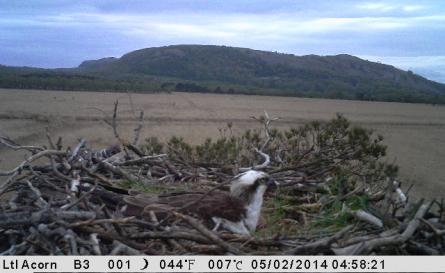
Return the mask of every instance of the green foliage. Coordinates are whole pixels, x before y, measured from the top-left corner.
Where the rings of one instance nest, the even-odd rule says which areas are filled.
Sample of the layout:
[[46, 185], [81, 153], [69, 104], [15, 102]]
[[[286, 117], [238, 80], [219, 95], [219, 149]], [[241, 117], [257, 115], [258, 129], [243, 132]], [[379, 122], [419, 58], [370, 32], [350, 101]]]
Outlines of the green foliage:
[[0, 88], [7, 88], [30, 89], [53, 90], [97, 91], [115, 91], [124, 92], [129, 90], [139, 92], [147, 92], [145, 91], [155, 92], [159, 90], [162, 83], [151, 77], [143, 77], [128, 75], [110, 75], [92, 72], [85, 72], [74, 70], [62, 70], [64, 71], [32, 68], [0, 68]]
[[127, 180], [119, 183], [119, 186], [125, 189], [131, 189], [146, 193], [151, 193], [155, 194], [164, 193], [166, 188], [164, 185], [156, 183], [148, 184], [143, 184], [135, 181], [131, 181]]
[[[357, 221], [344, 209], [344, 206], [353, 211], [361, 209], [367, 211], [370, 205], [369, 194], [359, 193], [348, 195], [345, 194], [352, 192], [357, 185], [356, 184], [357, 177], [354, 176], [345, 172], [337, 172], [336, 176], [333, 179], [328, 185], [329, 189], [329, 193], [321, 197], [320, 201], [323, 205], [323, 209], [319, 215], [318, 214], [312, 223], [310, 228], [317, 229], [337, 230]], [[345, 198], [341, 198], [344, 196], [348, 196]]]
[[342, 205], [340, 202], [337, 202], [331, 206], [329, 209], [325, 210], [319, 215], [317, 217], [312, 223], [311, 229], [317, 230], [319, 229], [323, 229], [326, 231], [333, 230], [337, 230], [350, 224], [354, 219], [347, 213], [341, 211]]
[[163, 143], [159, 141], [159, 139], [155, 137], [150, 137], [145, 139], [145, 145], [143, 146], [145, 154], [151, 155], [154, 154], [160, 154], [162, 153], [164, 149], [164, 145]]
[[[126, 181], [118, 182], [118, 186], [125, 189], [130, 189], [145, 193], [154, 194], [164, 194], [174, 192], [188, 191], [196, 189], [196, 183], [187, 183], [187, 182], [179, 184], [177, 183], [171, 184], [173, 183], [151, 183], [145, 184], [135, 181], [124, 180]], [[201, 190], [203, 189], [198, 189]]]
[[360, 194], [356, 194], [358, 195], [353, 195], [347, 199], [346, 198], [345, 204], [348, 205], [349, 208], [353, 210], [363, 209], [364, 210], [368, 208], [370, 201], [369, 202], [369, 197], [368, 195]]
[[185, 142], [182, 137], [178, 137], [174, 136], [168, 141], [167, 145], [168, 149], [166, 152], [172, 155], [177, 160], [188, 162], [194, 162], [195, 160], [192, 153], [193, 149], [193, 147]]
[[351, 224], [355, 223], [356, 219], [353, 218], [350, 213], [346, 212], [343, 207], [346, 206], [352, 210], [367, 210], [370, 202], [368, 196], [364, 194], [359, 194], [353, 195], [344, 200], [335, 200], [324, 208], [321, 212], [311, 224], [311, 228], [316, 229], [320, 229], [337, 230]]
[[[386, 154], [386, 146], [382, 145], [383, 137], [368, 129], [353, 125], [342, 115], [338, 115], [328, 122], [313, 121], [299, 127], [286, 130], [269, 129], [270, 140], [262, 150], [272, 158], [269, 166], [271, 171], [281, 173], [291, 170], [304, 173], [306, 178], [318, 181], [330, 180], [325, 187], [316, 191], [312, 196], [314, 206], [305, 207], [300, 198], [301, 192], [292, 187], [280, 189], [280, 194], [265, 201], [265, 223], [268, 228], [258, 231], [257, 235], [270, 235], [278, 233], [296, 233], [305, 232], [309, 229], [316, 233], [334, 232], [356, 221], [344, 210], [343, 205], [352, 210], [370, 210], [369, 193], [384, 188], [387, 177], [396, 177], [398, 168], [381, 160]], [[232, 124], [228, 123], [226, 128], [220, 128], [220, 137], [213, 139], [208, 139], [198, 145], [190, 145], [180, 137], [173, 137], [164, 145], [155, 138], [148, 138], [143, 148], [150, 153], [167, 153], [172, 161], [186, 162], [190, 166], [215, 167], [223, 171], [238, 173], [237, 168], [256, 165], [263, 160], [253, 149], [263, 146], [265, 139], [264, 131], [256, 130], [248, 130], [236, 136], [231, 133]], [[369, 192], [357, 192], [350, 194], [364, 185]], [[311, 224], [305, 226], [297, 225], [300, 221]], [[301, 216], [303, 211], [306, 216]]]
[[[397, 173], [397, 166], [385, 163], [380, 160], [386, 153], [386, 146], [382, 145], [383, 136], [375, 135], [372, 130], [350, 125], [350, 122], [341, 115], [337, 116], [329, 122], [314, 121], [300, 127], [282, 131], [271, 129], [270, 134], [271, 139], [263, 151], [271, 156], [271, 166], [284, 168], [301, 169], [309, 176], [318, 174], [321, 170], [341, 176], [355, 176], [364, 178], [368, 181], [380, 181], [389, 176], [394, 177]], [[191, 145], [187, 143], [180, 137], [174, 137], [169, 140], [166, 145], [162, 145], [156, 138], [147, 139], [144, 148], [151, 153], [168, 153], [173, 160], [185, 161], [195, 165], [204, 163], [210, 165], [225, 166], [235, 168], [255, 165], [263, 160], [253, 149], [263, 146], [264, 134], [258, 130], [247, 130], [239, 136], [227, 135], [230, 125], [225, 129], [221, 129], [221, 137], [214, 139], [208, 139], [200, 145]]]

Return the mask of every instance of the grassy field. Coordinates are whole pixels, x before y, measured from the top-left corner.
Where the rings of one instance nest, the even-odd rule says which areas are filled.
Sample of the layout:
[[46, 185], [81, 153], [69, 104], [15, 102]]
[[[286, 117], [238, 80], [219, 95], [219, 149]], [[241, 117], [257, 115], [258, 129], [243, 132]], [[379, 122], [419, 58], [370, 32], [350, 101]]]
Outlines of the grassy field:
[[[431, 198], [444, 196], [445, 188], [445, 107], [417, 104], [308, 99], [281, 97], [179, 93], [165, 94], [142, 94], [71, 92], [20, 90], [0, 90], [0, 135], [8, 136], [21, 144], [47, 144], [45, 128], [48, 128], [52, 138], [62, 136], [65, 145], [74, 145], [78, 138], [85, 137], [93, 147], [103, 147], [115, 142], [112, 130], [102, 119], [112, 114], [114, 101], [119, 100], [119, 131], [121, 136], [131, 139], [139, 109], [145, 112], [142, 137], [156, 136], [162, 139], [168, 139], [174, 135], [181, 136], [191, 142], [198, 143], [208, 137], [214, 137], [220, 134], [219, 128], [224, 128], [228, 122], [232, 122], [234, 134], [240, 132], [246, 128], [255, 128], [260, 125], [249, 117], [262, 115], [265, 109], [272, 117], [281, 117], [273, 126], [283, 128], [297, 126], [306, 121], [315, 119], [326, 120], [333, 118], [336, 113], [341, 113], [354, 123], [375, 129], [377, 133], [382, 134], [389, 149], [388, 161], [397, 163], [401, 168], [401, 175], [406, 187], [414, 183], [413, 194]], [[0, 147], [0, 170], [15, 167], [25, 155]]]

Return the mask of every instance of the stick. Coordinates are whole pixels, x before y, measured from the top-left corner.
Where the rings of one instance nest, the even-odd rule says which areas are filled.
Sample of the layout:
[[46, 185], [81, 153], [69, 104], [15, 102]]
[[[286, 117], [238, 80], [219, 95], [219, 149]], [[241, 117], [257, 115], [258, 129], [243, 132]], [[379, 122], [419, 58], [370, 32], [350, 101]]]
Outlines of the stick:
[[125, 143], [124, 146], [135, 153], [136, 154], [140, 157], [145, 157], [145, 155], [136, 145], [130, 144]]
[[292, 255], [303, 254], [305, 255], [318, 254], [320, 251], [329, 249], [332, 243], [336, 241], [341, 238], [353, 228], [353, 224], [345, 227], [335, 234], [329, 237], [320, 239], [320, 240], [313, 242], [300, 246], [294, 248], [290, 251], [287, 252], [287, 255]]
[[434, 233], [434, 234], [438, 236], [442, 236], [445, 235], [445, 230], [441, 230], [435, 227], [433, 224], [426, 220], [422, 218], [422, 219], [419, 220], [423, 221], [421, 222], [427, 225]]
[[143, 184], [149, 184], [149, 181], [145, 179], [138, 177], [132, 174], [125, 171], [120, 168], [109, 163], [105, 161], [102, 161], [101, 164], [103, 166], [108, 170], [112, 172], [121, 176], [129, 181], [139, 182], [138, 181], [145, 183]]
[[140, 134], [143, 126], [143, 122], [144, 112], [142, 111], [141, 110], [139, 118], [139, 122], [138, 127], [134, 129], [135, 134], [134, 139], [132, 144], [136, 146], [139, 140]]
[[113, 244], [113, 249], [110, 253], [109, 255], [117, 255], [121, 253], [125, 254], [126, 255], [134, 255], [141, 256], [145, 255], [144, 253], [123, 243], [119, 241], [115, 240], [113, 240], [112, 246]]
[[48, 205], [48, 203], [42, 198], [42, 194], [41, 194], [40, 190], [33, 186], [31, 182], [28, 180], [26, 180], [26, 182], [28, 186], [33, 192], [36, 196], [37, 197], [37, 201], [35, 202], [38, 207], [43, 208], [47, 207]]
[[193, 231], [185, 230], [177, 230], [155, 231], [146, 231], [128, 235], [132, 239], [167, 239], [187, 240], [205, 244], [210, 244], [212, 241], [207, 238], [194, 230]]
[[122, 144], [122, 142], [117, 130], [117, 114], [118, 100], [116, 100], [114, 104], [114, 107], [112, 119], [112, 126], [114, 134], [117, 140], [118, 139]]
[[160, 155], [144, 156], [142, 157], [137, 159], [129, 160], [122, 162], [118, 162], [113, 165], [122, 166], [136, 165], [146, 163], [151, 161], [155, 159], [164, 158], [162, 157], [167, 157], [167, 154], [158, 154]]
[[101, 252], [99, 239], [97, 238], [98, 234], [96, 233], [91, 233], [90, 236], [90, 240], [92, 244], [93, 251], [95, 255], [102, 255], [102, 252]]
[[355, 210], [351, 210], [349, 207], [348, 208], [344, 202], [342, 210], [350, 214], [356, 218], [357, 219], [371, 224], [380, 228], [384, 227], [383, 226], [383, 224], [382, 220], [373, 215], [372, 214], [361, 209]]
[[334, 252], [338, 255], [365, 255], [369, 253], [375, 249], [383, 246], [394, 245], [399, 245], [407, 241], [414, 233], [417, 229], [419, 225], [421, 220], [427, 211], [430, 203], [428, 203], [420, 206], [414, 217], [408, 224], [405, 230], [401, 234], [397, 234], [392, 236], [386, 236], [381, 238], [377, 238], [365, 241], [343, 248], [333, 249]]
[[[184, 254], [186, 251], [186, 249], [179, 243], [174, 239], [172, 238], [168, 238], [167, 241], [172, 247], [177, 249], [183, 252]], [[151, 210], [150, 209], [149, 214], [151, 222], [157, 226], [162, 230], [166, 230], [166, 228], [159, 226], [159, 222], [157, 218], [155, 213]]]
[[235, 248], [221, 239], [213, 232], [208, 229], [203, 225], [195, 219], [191, 217], [177, 212], [173, 212], [175, 216], [186, 221], [188, 223], [202, 234], [213, 242], [221, 247], [228, 252], [237, 255], [241, 255], [241, 254], [240, 250]]
[[0, 214], [0, 228], [9, 228], [15, 226], [23, 226], [32, 225], [38, 223], [49, 223], [58, 220], [72, 221], [75, 220], [96, 218], [96, 212], [82, 211], [55, 211], [43, 210], [36, 212], [12, 212], [4, 213]]
[[54, 150], [56, 149], [56, 147], [53, 142], [50, 135], [49, 131], [49, 127], [46, 127], [46, 129], [45, 127], [46, 135], [50, 148]]
[[27, 150], [36, 151], [40, 151], [45, 150], [41, 147], [33, 146], [22, 146], [16, 143], [12, 140], [6, 137], [2, 136], [0, 136], [0, 144], [2, 144], [14, 150]]
[[66, 152], [55, 150], [43, 150], [29, 157], [18, 166], [15, 168], [11, 170], [7, 171], [0, 171], [0, 176], [6, 176], [11, 175], [25, 168], [26, 165], [42, 157], [52, 155], [66, 155]]
[[78, 144], [73, 151], [71, 155], [68, 159], [68, 162], [74, 161], [72, 160], [77, 156], [80, 151], [81, 148], [85, 145], [86, 141], [86, 140], [82, 138]]

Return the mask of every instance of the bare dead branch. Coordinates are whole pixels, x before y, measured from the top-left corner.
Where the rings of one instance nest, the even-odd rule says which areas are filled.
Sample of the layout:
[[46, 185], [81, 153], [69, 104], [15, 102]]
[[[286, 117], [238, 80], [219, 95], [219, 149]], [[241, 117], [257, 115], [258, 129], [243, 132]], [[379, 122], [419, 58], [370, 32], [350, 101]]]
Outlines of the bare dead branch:
[[82, 148], [83, 148], [86, 143], [86, 141], [85, 139], [81, 139], [74, 149], [73, 150], [69, 158], [68, 157], [68, 162], [72, 162], [75, 158], [76, 157], [77, 157], [81, 149]]
[[139, 123], [137, 127], [134, 130], [135, 136], [134, 134], [134, 139], [132, 143], [132, 144], [136, 146], [139, 140], [140, 134], [142, 130], [143, 126], [144, 111], [140, 111], [139, 119]]
[[332, 236], [318, 240], [318, 241], [313, 242], [293, 248], [292, 250], [287, 252], [287, 254], [292, 255], [298, 255], [296, 254], [305, 255], [309, 255], [317, 253], [319, 253], [319, 251], [324, 251], [328, 250], [331, 246], [331, 244], [335, 242], [341, 238], [353, 228], [353, 227], [354, 226], [350, 225], [342, 229]]
[[208, 229], [200, 223], [195, 219], [189, 216], [176, 212], [174, 212], [175, 216], [179, 218], [184, 220], [197, 230], [203, 235], [216, 244], [221, 247], [228, 252], [232, 254], [239, 255], [241, 254], [240, 250], [232, 246], [224, 241], [220, 238], [213, 232]]
[[417, 229], [419, 225], [421, 220], [427, 211], [429, 207], [429, 203], [420, 206], [413, 219], [409, 223], [404, 231], [400, 234], [378, 238], [372, 239], [343, 248], [333, 249], [337, 255], [361, 255], [369, 253], [375, 249], [383, 246], [394, 245], [399, 245], [409, 240]]
[[52, 155], [66, 155], [66, 152], [55, 150], [43, 150], [29, 157], [18, 166], [15, 168], [9, 171], [0, 171], [0, 176], [6, 176], [11, 175], [24, 169], [27, 165], [28, 164], [42, 157], [44, 157]]
[[12, 140], [11, 139], [4, 136], [0, 136], [0, 144], [1, 144], [14, 150], [27, 150], [35, 152], [44, 150], [44, 148], [36, 146], [23, 146], [16, 143]]

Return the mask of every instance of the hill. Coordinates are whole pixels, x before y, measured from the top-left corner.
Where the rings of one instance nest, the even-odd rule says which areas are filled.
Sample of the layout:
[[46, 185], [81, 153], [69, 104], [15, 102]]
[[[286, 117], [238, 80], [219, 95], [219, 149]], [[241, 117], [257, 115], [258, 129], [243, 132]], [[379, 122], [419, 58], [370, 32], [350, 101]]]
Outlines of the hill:
[[[427, 79], [408, 71], [404, 71], [388, 65], [367, 61], [350, 55], [322, 56], [311, 55], [301, 56], [233, 47], [200, 45], [176, 45], [171, 46], [142, 49], [128, 53], [119, 58], [107, 58], [85, 61], [78, 68], [59, 70], [38, 70], [14, 68], [21, 75], [15, 82], [23, 85], [24, 78], [30, 78], [49, 89], [112, 90], [157, 91], [181, 91], [256, 94], [370, 100], [412, 102], [445, 103], [445, 85]], [[0, 80], [5, 74], [4, 70], [13, 69], [2, 67], [0, 71]], [[2, 79], [0, 87], [11, 87], [5, 85]], [[57, 82], [61, 83], [56, 88]]]

